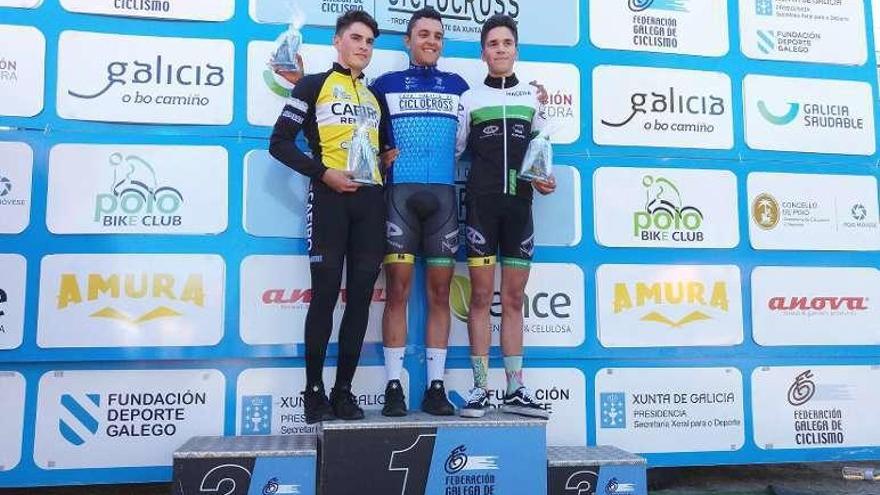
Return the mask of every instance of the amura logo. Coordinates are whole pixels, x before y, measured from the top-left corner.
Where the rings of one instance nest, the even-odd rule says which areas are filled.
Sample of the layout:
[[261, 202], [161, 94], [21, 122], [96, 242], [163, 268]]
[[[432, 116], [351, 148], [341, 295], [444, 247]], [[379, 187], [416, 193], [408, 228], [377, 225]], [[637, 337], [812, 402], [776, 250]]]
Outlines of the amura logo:
[[787, 112], [781, 115], [777, 115], [770, 111], [765, 101], [763, 100], [758, 100], [757, 107], [760, 114], [766, 121], [774, 125], [781, 126], [787, 125], [793, 122], [797, 117], [800, 111], [801, 106], [799, 103], [789, 102]]
[[[680, 281], [661, 282], [637, 282], [633, 284], [619, 283], [614, 284], [613, 312], [617, 314], [643, 308], [654, 308], [640, 318], [641, 321], [657, 323], [672, 328], [681, 328], [691, 323], [713, 319], [704, 309], [714, 309], [725, 313], [729, 311], [729, 300], [726, 282], [716, 281], [710, 287], [702, 281]], [[662, 313], [660, 308], [694, 306], [700, 308], [692, 311], [680, 319], [674, 320]]]
[[89, 274], [85, 276], [69, 273], [61, 274], [57, 309], [62, 310], [75, 305], [109, 299], [111, 303], [124, 304], [128, 301], [153, 300], [166, 302], [141, 315], [133, 315], [112, 305], [108, 305], [89, 315], [89, 317], [110, 319], [136, 326], [160, 319], [180, 317], [182, 313], [168, 307], [171, 303], [188, 304], [200, 308], [204, 307], [205, 292], [202, 274], [189, 274], [181, 284], [182, 278], [171, 274], [156, 273], [152, 274], [144, 273]]
[[61, 413], [58, 423], [59, 432], [64, 440], [75, 446], [80, 446], [86, 443], [87, 439], [96, 435], [99, 428], [99, 415], [101, 404], [101, 396], [97, 394], [87, 394], [77, 397], [71, 394], [63, 394], [60, 398]]

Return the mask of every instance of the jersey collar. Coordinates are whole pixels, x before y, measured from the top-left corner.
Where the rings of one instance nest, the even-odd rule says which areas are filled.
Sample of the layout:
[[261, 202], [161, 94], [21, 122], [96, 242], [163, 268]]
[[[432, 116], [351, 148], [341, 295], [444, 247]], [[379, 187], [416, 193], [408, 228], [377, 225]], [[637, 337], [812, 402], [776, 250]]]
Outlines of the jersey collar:
[[[337, 62], [335, 62], [334, 61], [332, 70], [348, 76], [351, 76], [351, 70], [342, 66], [342, 65]], [[362, 71], [358, 78], [359, 79], [363, 79], [365, 76], [363, 72]]]
[[510, 88], [516, 86], [519, 82], [515, 74], [513, 74], [510, 76], [505, 78], [499, 77], [494, 77], [488, 74], [483, 83], [487, 86], [498, 89], [505, 89]]

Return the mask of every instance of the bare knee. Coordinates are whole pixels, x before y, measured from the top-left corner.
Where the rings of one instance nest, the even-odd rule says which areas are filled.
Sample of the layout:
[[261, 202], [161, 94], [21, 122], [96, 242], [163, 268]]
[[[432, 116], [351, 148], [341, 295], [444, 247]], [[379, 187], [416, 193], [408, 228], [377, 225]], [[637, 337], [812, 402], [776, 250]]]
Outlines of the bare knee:
[[511, 290], [503, 290], [501, 296], [502, 308], [503, 312], [521, 313], [522, 311], [525, 297], [523, 290]]
[[485, 288], [472, 286], [470, 305], [472, 308], [482, 310], [488, 309], [492, 302], [492, 299], [494, 292], [491, 286]]

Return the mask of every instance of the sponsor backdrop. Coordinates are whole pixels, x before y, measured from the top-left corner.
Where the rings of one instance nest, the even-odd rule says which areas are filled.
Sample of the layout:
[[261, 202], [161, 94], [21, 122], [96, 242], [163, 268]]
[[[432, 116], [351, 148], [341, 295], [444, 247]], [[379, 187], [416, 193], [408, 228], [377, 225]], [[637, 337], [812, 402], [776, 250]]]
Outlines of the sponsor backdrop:
[[[375, 14], [383, 31], [366, 79], [407, 66], [401, 35], [410, 11], [427, 4], [442, 10], [448, 38], [441, 66], [478, 85], [484, 73], [476, 40], [484, 19], [499, 11], [516, 16], [521, 25], [520, 78], [541, 81], [550, 93], [547, 115], [556, 122], [557, 195], [535, 198], [537, 250], [524, 305], [527, 379], [552, 415], [546, 438], [550, 445], [614, 444], [646, 455], [653, 466], [880, 458], [874, 414], [880, 361], [880, 229], [876, 140], [877, 78], [872, 1], [748, 0], [466, 0], [0, 0], [0, 392], [5, 420], [0, 425], [0, 486], [169, 480], [172, 451], [192, 434], [310, 434], [302, 419], [303, 321], [310, 299], [304, 232], [305, 181], [267, 155], [267, 137], [290, 88], [265, 66], [275, 39], [295, 15], [306, 18], [304, 56], [308, 72], [324, 71], [334, 59], [331, 28], [338, 13], [359, 7]], [[453, 400], [460, 403], [470, 383], [466, 329], [470, 285], [465, 266], [459, 265], [451, 290], [452, 333], [447, 382]], [[368, 338], [355, 384], [359, 402], [371, 410], [384, 402], [380, 336], [385, 284], [375, 287]], [[405, 381], [410, 404], [419, 404], [424, 386], [424, 292], [416, 289], [410, 307]], [[501, 299], [497, 294], [490, 325], [497, 340]], [[489, 376], [496, 399], [504, 384], [497, 368]], [[467, 178], [467, 157], [455, 174], [461, 186]], [[328, 362], [328, 380], [335, 365], [335, 343]]]

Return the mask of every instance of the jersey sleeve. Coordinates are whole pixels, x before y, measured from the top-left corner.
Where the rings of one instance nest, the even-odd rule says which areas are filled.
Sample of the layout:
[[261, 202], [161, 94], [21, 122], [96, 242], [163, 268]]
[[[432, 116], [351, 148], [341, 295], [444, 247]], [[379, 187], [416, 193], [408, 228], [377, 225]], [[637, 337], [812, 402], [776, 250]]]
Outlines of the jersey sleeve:
[[296, 145], [295, 140], [297, 136], [308, 122], [315, 119], [315, 105], [318, 92], [315, 87], [320, 85], [320, 78], [303, 78], [293, 89], [274, 127], [270, 140], [269, 153], [280, 162], [301, 174], [314, 179], [320, 179], [328, 168], [320, 162], [308, 156]]
[[381, 77], [368, 87], [378, 102], [380, 109], [379, 136], [379, 145], [380, 153], [387, 151], [396, 147], [396, 143], [394, 138], [389, 109], [381, 81]]
[[471, 119], [470, 118], [470, 112], [468, 100], [470, 99], [470, 91], [468, 90], [463, 93], [460, 99], [458, 114], [458, 120], [456, 138], [456, 145], [455, 154], [456, 160], [459, 160], [466, 149], [470, 130]]

